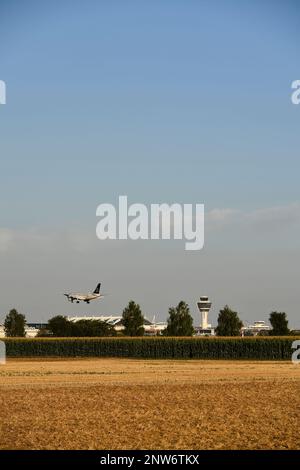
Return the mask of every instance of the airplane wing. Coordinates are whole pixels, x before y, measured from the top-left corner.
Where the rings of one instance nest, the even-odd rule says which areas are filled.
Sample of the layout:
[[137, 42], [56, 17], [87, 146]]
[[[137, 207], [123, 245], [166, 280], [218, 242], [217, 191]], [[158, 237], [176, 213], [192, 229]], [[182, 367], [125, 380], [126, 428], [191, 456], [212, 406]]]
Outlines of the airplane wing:
[[68, 294], [64, 293], [66, 294], [62, 294], [67, 297], [68, 301], [72, 302], [73, 303], [75, 299], [77, 303], [79, 303], [79, 299], [75, 296], [71, 294]]

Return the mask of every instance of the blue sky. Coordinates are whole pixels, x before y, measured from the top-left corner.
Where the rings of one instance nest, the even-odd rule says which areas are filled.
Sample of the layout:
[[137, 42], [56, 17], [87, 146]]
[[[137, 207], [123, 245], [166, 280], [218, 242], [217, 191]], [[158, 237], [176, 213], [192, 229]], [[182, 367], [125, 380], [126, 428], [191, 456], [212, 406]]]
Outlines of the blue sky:
[[[296, 1], [112, 1], [0, 1], [0, 78], [7, 84], [7, 104], [0, 107], [0, 203], [1, 281], [2, 285], [0, 315], [15, 305], [35, 320], [53, 313], [70, 313], [59, 290], [84, 288], [103, 279], [112, 295], [94, 310], [117, 313], [132, 296], [140, 301], [147, 313], [165, 318], [168, 306], [183, 298], [189, 301], [196, 319], [195, 302], [200, 294], [206, 293], [212, 297], [216, 317], [218, 308], [228, 302], [252, 320], [267, 316], [271, 308], [286, 309], [294, 325], [298, 317], [297, 281], [299, 277], [299, 137], [300, 107], [291, 104], [291, 82], [300, 78], [299, 55], [300, 7]], [[184, 253], [181, 244], [148, 242], [133, 244], [104, 244], [95, 239], [95, 209], [100, 202], [115, 202], [120, 194], [127, 194], [131, 202], [204, 202], [208, 214], [205, 249], [197, 254]]]

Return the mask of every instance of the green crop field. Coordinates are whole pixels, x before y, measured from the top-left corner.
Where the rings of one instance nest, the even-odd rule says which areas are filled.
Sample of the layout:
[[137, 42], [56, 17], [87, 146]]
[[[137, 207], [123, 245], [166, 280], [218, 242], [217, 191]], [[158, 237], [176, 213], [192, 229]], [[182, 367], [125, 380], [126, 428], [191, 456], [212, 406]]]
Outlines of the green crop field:
[[5, 338], [7, 357], [126, 357], [130, 358], [173, 359], [225, 359], [286, 360], [291, 359], [293, 342], [298, 337], [261, 337], [239, 338], [209, 337], [195, 338], [154, 337], [132, 338], [125, 337], [121, 338], [9, 338]]

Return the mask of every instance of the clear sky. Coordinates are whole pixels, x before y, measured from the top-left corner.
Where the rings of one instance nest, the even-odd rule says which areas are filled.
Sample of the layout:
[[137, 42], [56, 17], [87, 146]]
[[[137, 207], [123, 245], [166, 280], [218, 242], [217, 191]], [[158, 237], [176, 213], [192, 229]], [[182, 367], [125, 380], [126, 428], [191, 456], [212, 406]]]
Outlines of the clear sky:
[[[298, 1], [197, 1], [193, 0], [127, 1], [34, 1], [0, 0], [0, 77], [7, 85], [7, 104], [0, 107], [0, 322], [10, 308], [16, 307], [32, 321], [44, 320], [55, 314], [118, 314], [131, 297], [139, 302], [148, 318], [166, 319], [168, 307], [183, 299], [189, 302], [194, 317], [199, 321], [195, 304], [199, 295], [209, 295], [213, 303], [211, 318], [215, 324], [218, 311], [226, 302], [239, 312], [244, 321], [267, 319], [271, 309], [286, 310], [292, 326], [300, 327], [299, 308], [300, 241], [299, 148], [300, 107], [291, 103], [291, 82], [300, 78], [299, 48], [300, 32], [300, 6]], [[96, 206], [103, 202], [115, 203], [121, 194], [127, 194], [130, 202], [155, 203], [159, 202], [204, 203], [206, 211], [205, 248], [198, 252], [184, 252], [183, 242], [154, 241], [120, 242], [96, 240]], [[99, 280], [109, 295], [99, 303], [87, 306], [67, 304], [62, 292], [93, 289]]]

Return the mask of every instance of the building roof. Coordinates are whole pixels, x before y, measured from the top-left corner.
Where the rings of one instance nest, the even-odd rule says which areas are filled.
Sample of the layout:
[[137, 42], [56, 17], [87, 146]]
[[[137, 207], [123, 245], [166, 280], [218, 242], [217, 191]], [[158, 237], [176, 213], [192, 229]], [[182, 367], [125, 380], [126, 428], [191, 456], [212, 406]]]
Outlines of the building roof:
[[[120, 325], [122, 322], [122, 316], [120, 315], [101, 315], [97, 316], [69, 316], [67, 320], [75, 322], [82, 320], [98, 320], [103, 321], [113, 326]], [[144, 325], [152, 325], [153, 323], [149, 320], [146, 318], [144, 318]]]

